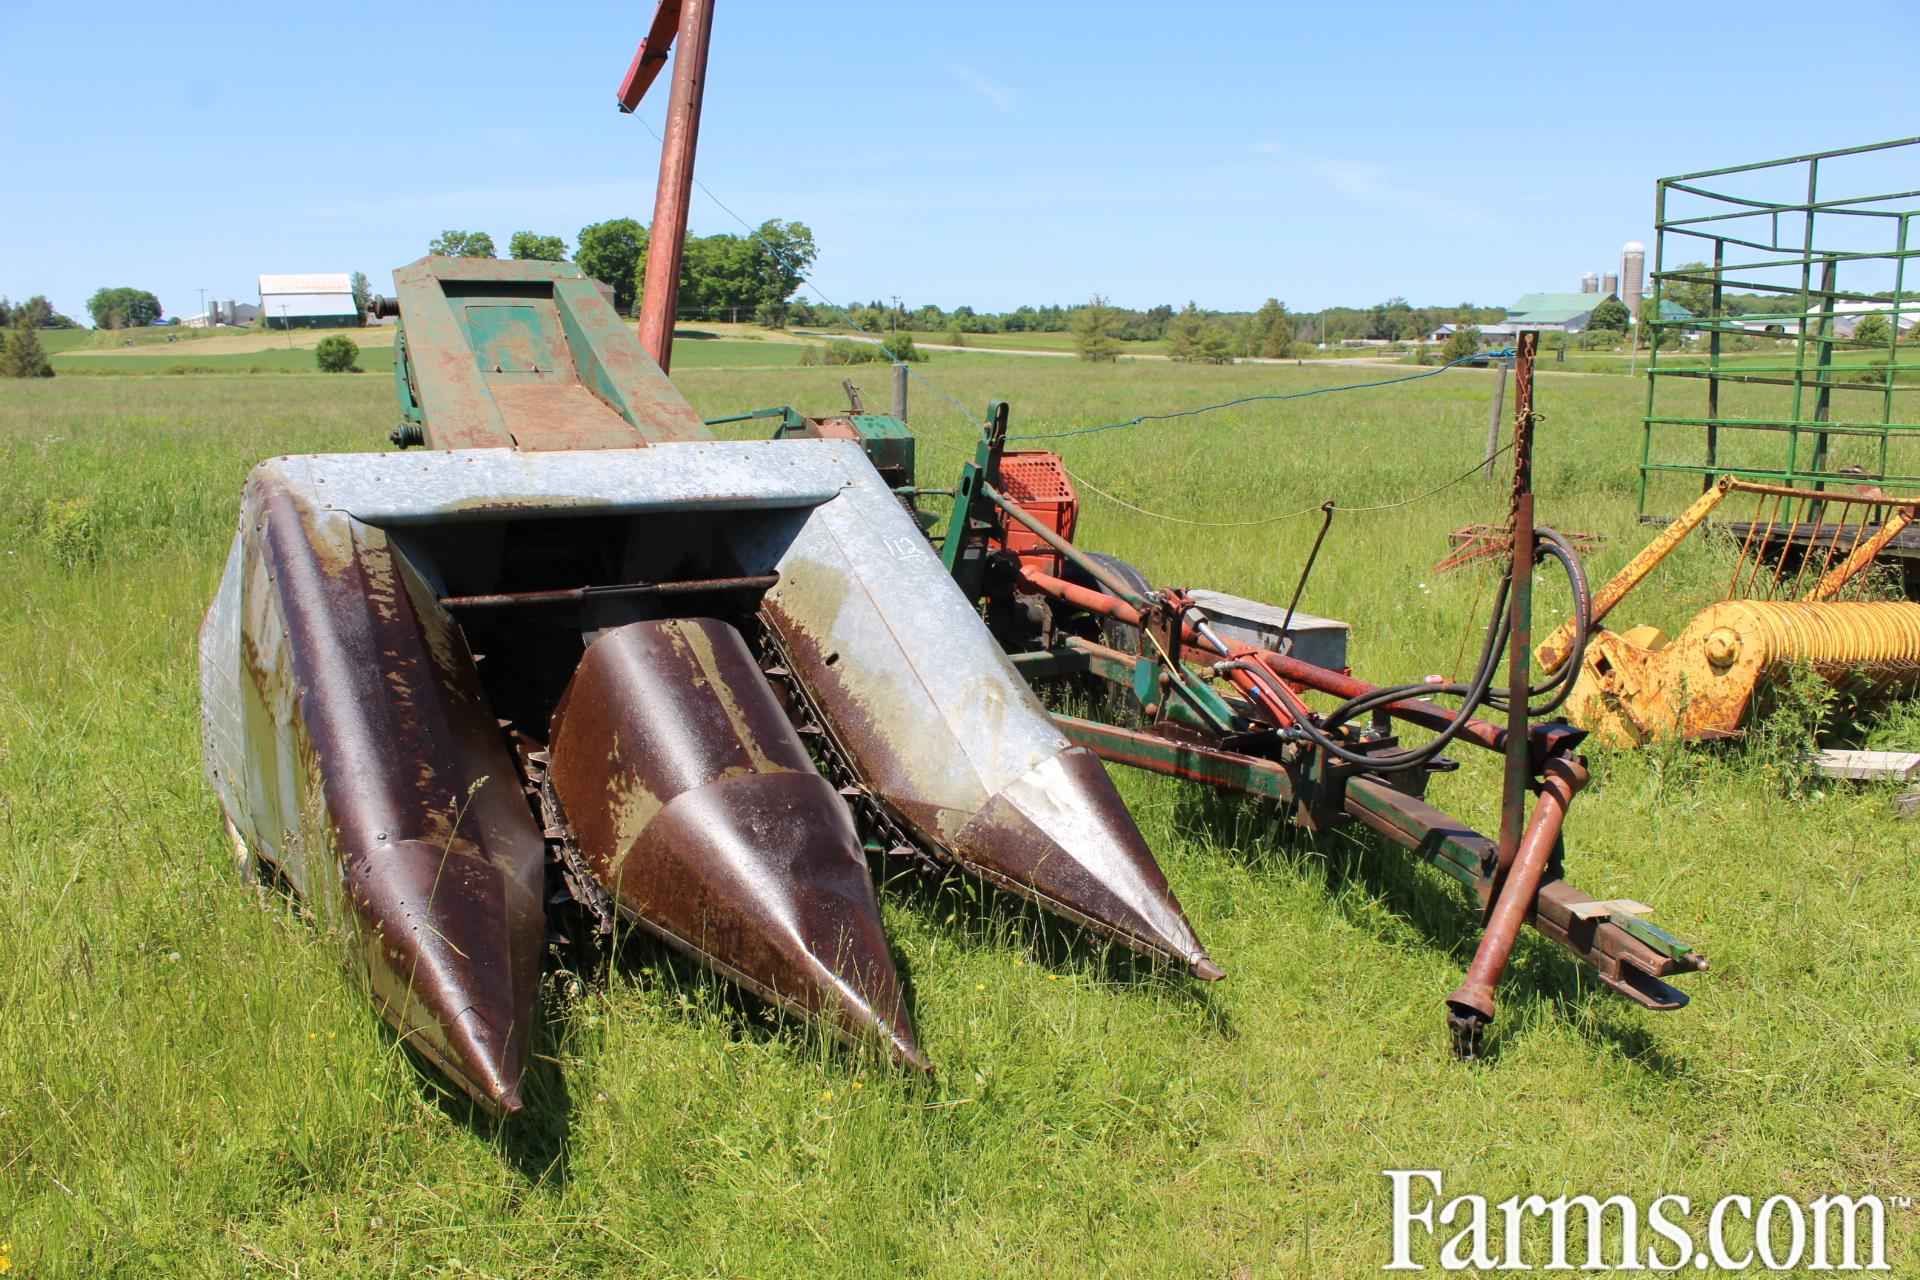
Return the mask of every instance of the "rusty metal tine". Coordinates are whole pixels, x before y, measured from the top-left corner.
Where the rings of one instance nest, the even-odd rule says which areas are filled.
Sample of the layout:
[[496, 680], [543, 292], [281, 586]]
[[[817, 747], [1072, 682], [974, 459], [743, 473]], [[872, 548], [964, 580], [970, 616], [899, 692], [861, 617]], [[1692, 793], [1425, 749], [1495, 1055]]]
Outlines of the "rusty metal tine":
[[[1816, 507], [1816, 521], [1805, 551], [1800, 557], [1790, 594], [1796, 598], [1800, 595], [1803, 581], [1824, 525], [1824, 507]], [[1791, 547], [1794, 540], [1792, 535], [1794, 531], [1790, 531], [1782, 555], [1783, 568], [1787, 548]], [[1826, 567], [1823, 563], [1821, 572], [1816, 578], [1816, 582], [1825, 575]], [[1834, 542], [1837, 538], [1842, 524], [1837, 523]], [[1829, 559], [1834, 541], [1829, 541]]]
[[[1834, 555], [1845, 528], [1844, 514], [1836, 526], [1835, 537], [1829, 542], [1815, 585], [1826, 580], [1831, 570]], [[1854, 536], [1847, 555], [1841, 558], [1843, 564], [1859, 546], [1864, 537], [1866, 516], [1874, 509], [1870, 507], [1857, 507], [1854, 525]], [[1795, 594], [1799, 596], [1799, 579], [1796, 577]]]
[[[1732, 599], [1737, 597], [1741, 575], [1746, 566], [1758, 522], [1757, 518], [1748, 522], [1746, 533], [1736, 560], [1726, 592], [1726, 598]], [[1761, 508], [1765, 505], [1763, 498], [1756, 502], [1754, 514], [1757, 517]]]
[[1751, 556], [1751, 566], [1746, 587], [1742, 590], [1736, 582], [1736, 597], [1751, 594], [1759, 574], [1766, 547], [1771, 538], [1772, 531], [1777, 520], [1783, 498], [1776, 495], [1772, 506], [1769, 510], [1765, 531], [1761, 534]]

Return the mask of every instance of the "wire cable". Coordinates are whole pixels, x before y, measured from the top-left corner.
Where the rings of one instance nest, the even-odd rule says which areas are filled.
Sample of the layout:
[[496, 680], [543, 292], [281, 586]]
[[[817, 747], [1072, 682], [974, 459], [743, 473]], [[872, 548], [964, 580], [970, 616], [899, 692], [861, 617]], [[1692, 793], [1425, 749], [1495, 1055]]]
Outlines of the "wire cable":
[[[883, 341], [874, 337], [855, 322], [845, 309], [825, 294], [807, 273], [782, 252], [780, 248], [712, 192], [695, 173], [691, 181], [713, 203], [745, 229], [749, 236], [757, 240], [863, 340], [881, 351], [893, 366], [900, 368], [932, 394], [955, 408], [983, 437], [988, 434], [986, 426], [961, 402], [943, 391], [887, 349]], [[664, 144], [660, 134], [645, 117], [640, 117], [641, 123], [654, 138]]]
[[1257, 402], [1284, 401], [1340, 392], [1370, 389], [1433, 377], [1462, 364], [1494, 358], [1502, 358], [1513, 353], [1504, 351], [1477, 352], [1428, 370], [1377, 381], [1331, 386], [1286, 393], [1262, 393], [1189, 409], [1139, 415], [1127, 420], [1048, 433], [1034, 433], [1008, 437], [1010, 441], [1056, 439], [1087, 435], [1158, 421], [1165, 421], [1194, 416]]
[[[1252, 528], [1280, 522], [1323, 511], [1324, 502], [1284, 514], [1244, 521], [1213, 521], [1199, 520], [1148, 510], [1099, 488], [1063, 463], [1063, 468], [1074, 482], [1110, 502], [1141, 515], [1171, 523], [1210, 528]], [[1420, 493], [1396, 501], [1362, 506], [1338, 505], [1342, 514], [1370, 513], [1401, 508], [1434, 496], [1461, 483], [1487, 468], [1491, 462], [1512, 449], [1510, 440], [1493, 454], [1459, 475]]]

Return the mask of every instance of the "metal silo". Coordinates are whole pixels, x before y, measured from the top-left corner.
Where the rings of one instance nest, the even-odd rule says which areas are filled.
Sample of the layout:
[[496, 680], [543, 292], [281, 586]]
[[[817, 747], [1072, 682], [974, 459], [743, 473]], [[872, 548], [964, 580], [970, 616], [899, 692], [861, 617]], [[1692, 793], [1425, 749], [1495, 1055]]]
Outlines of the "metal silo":
[[1637, 315], [1639, 306], [1645, 291], [1645, 246], [1637, 241], [1630, 241], [1622, 249], [1620, 278], [1622, 288], [1621, 297], [1631, 313]]

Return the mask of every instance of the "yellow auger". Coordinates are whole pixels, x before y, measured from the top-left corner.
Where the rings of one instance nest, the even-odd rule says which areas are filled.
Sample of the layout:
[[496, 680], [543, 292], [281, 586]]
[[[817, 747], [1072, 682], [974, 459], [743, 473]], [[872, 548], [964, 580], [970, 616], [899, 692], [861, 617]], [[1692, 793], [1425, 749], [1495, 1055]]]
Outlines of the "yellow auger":
[[[1761, 688], [1793, 664], [1805, 664], [1832, 681], [1851, 676], [1882, 687], [1920, 683], [1920, 602], [1835, 599], [1915, 517], [1914, 505], [1898, 506], [1880, 493], [1848, 494], [1761, 484], [1722, 477], [1595, 595], [1591, 611], [1593, 625], [1566, 712], [1572, 721], [1612, 745], [1636, 745], [1677, 734], [1691, 739], [1738, 735]], [[1763, 508], [1773, 500], [1767, 520], [1749, 522], [1727, 597], [1696, 615], [1675, 638], [1644, 624], [1614, 633], [1597, 624], [1732, 492], [1756, 493]], [[1575, 629], [1569, 620], [1536, 649], [1536, 658], [1549, 674], [1569, 659]], [[1782, 504], [1797, 501], [1816, 517], [1811, 524], [1780, 521]], [[1829, 505], [1843, 508], [1838, 523], [1821, 519]], [[1799, 591], [1811, 570], [1814, 583]]]

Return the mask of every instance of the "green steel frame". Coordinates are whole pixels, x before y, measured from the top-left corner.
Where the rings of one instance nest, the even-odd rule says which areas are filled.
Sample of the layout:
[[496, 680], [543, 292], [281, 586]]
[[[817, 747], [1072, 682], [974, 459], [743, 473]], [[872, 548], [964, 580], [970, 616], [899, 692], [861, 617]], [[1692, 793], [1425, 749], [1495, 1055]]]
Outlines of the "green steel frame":
[[[1920, 253], [1920, 137], [1662, 178], [1657, 182], [1647, 396], [1640, 463], [1639, 512], [1647, 516], [1650, 479], [1672, 473], [1700, 475], [1703, 490], [1722, 474], [1819, 489], [1840, 473], [1829, 469], [1829, 445], [1840, 438], [1856, 449], [1846, 482], [1872, 481], [1894, 491], [1920, 490], [1920, 360], [1912, 352], [1920, 327], [1901, 337], [1901, 320], [1920, 314], [1920, 297], [1912, 294], [1906, 263]], [[1912, 188], [1871, 195], [1834, 195], [1836, 160], [1873, 155], [1913, 174]], [[1838, 304], [1869, 301], [1886, 307], [1889, 334], [1884, 347], [1842, 336], [1835, 325], [1852, 318]], [[1664, 285], [1705, 285], [1712, 303], [1706, 316], [1658, 318]], [[1775, 402], [1744, 416], [1723, 405], [1723, 388], [1731, 385], [1783, 388]], [[1763, 200], [1727, 190], [1755, 177], [1762, 184], [1788, 181], [1804, 199]], [[1783, 312], [1733, 314], [1727, 307], [1734, 291], [1790, 301]], [[1704, 335], [1704, 357], [1680, 347], [1661, 353], [1663, 330]], [[1876, 244], [1865, 251], [1839, 247], [1865, 231]], [[1755, 340], [1791, 361], [1740, 351]], [[1862, 466], [1854, 441], [1864, 441], [1877, 466]], [[1704, 407], [1687, 383], [1705, 381]], [[1678, 457], [1674, 440], [1693, 442]]]

